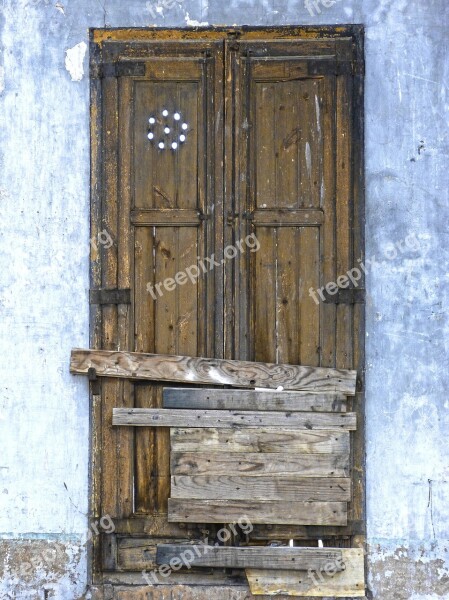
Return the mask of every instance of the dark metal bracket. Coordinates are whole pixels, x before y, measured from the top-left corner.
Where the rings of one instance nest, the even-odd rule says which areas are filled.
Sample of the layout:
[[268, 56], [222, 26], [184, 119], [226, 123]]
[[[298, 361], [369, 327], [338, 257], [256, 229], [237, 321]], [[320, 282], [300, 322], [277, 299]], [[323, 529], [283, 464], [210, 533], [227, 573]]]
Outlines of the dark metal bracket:
[[322, 292], [325, 298], [323, 302], [331, 304], [365, 304], [365, 289], [359, 288], [339, 288], [335, 294], [330, 294], [324, 289]]
[[99, 289], [97, 290], [90, 290], [90, 304], [97, 305], [108, 305], [131, 304], [131, 289]]
[[90, 367], [87, 372], [89, 383], [90, 381], [92, 395], [100, 395], [101, 391], [100, 386], [100, 381], [97, 377], [96, 369], [92, 367]]

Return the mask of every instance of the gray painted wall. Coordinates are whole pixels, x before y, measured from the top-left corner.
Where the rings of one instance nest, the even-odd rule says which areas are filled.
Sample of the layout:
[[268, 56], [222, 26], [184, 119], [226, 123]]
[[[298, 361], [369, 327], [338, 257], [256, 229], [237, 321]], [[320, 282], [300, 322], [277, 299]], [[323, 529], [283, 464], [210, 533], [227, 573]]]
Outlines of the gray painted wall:
[[366, 27], [366, 101], [367, 257], [377, 261], [368, 267], [367, 338], [367, 463], [369, 562], [369, 584], [373, 598], [423, 600], [449, 598], [449, 448], [445, 434], [449, 430], [448, 361], [449, 328], [448, 323], [449, 279], [447, 274], [449, 209], [448, 204], [447, 72], [449, 4], [444, 0], [364, 0], [337, 0], [327, 9], [325, 0], [311, 16], [301, 0], [187, 0], [171, 3], [154, 18], [147, 2], [111, 0], [0, 0], [0, 99], [1, 305], [0, 515], [0, 598], [34, 599], [48, 597], [78, 599], [85, 592], [86, 566], [88, 459], [88, 392], [85, 380], [72, 378], [67, 371], [71, 346], [88, 347], [89, 161], [88, 125], [89, 102], [86, 47], [88, 27], [217, 24], [309, 24], [364, 23]]

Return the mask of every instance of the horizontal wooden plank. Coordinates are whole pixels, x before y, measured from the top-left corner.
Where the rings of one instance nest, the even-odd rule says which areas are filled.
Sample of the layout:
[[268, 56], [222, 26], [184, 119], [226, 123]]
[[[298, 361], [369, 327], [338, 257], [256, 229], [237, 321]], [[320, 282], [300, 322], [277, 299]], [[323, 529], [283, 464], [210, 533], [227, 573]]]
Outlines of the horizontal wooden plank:
[[117, 351], [73, 349], [71, 355], [70, 371], [74, 374], [87, 374], [89, 368], [95, 368], [98, 376], [117, 377], [157, 381], [169, 381], [193, 384], [228, 385], [235, 387], [258, 387], [275, 388], [282, 386], [286, 389], [331, 392], [339, 392], [349, 395], [355, 395], [356, 371], [314, 367], [216, 359]]
[[294, 570], [323, 569], [330, 562], [339, 564], [339, 569], [343, 571], [342, 552], [338, 549], [329, 550], [322, 548], [294, 547], [265, 547], [261, 546], [245, 547], [234, 547], [180, 544], [158, 544], [156, 554], [156, 564], [168, 564], [175, 559], [184, 563], [188, 561], [191, 566], [200, 567], [275, 569]]
[[294, 572], [287, 570], [271, 570], [247, 569], [246, 573], [252, 594], [265, 596], [285, 594], [289, 596], [308, 597], [321, 597], [344, 598], [365, 597], [364, 555], [362, 549], [341, 549], [344, 570], [339, 571], [335, 570], [340, 564], [340, 560], [331, 561], [322, 569], [315, 569], [311, 572], [305, 571]]
[[346, 398], [344, 394], [336, 393], [317, 393], [293, 391], [268, 391], [221, 389], [163, 388], [163, 408], [238, 410], [271, 411], [289, 411], [346, 412]]
[[200, 211], [193, 209], [177, 209], [163, 208], [161, 209], [136, 209], [131, 212], [131, 222], [133, 225], [144, 226], [199, 226], [201, 222]]
[[346, 455], [338, 454], [317, 454], [267, 453], [211, 452], [178, 452], [171, 450], [171, 475], [195, 476], [200, 475], [226, 475], [230, 473], [251, 475], [255, 477], [260, 476], [265, 476], [270, 474], [285, 475], [293, 474], [302, 477], [347, 477], [349, 473], [349, 451]]
[[245, 517], [253, 524], [286, 524], [309, 525], [334, 525], [338, 526], [347, 524], [347, 502], [300, 502], [266, 501], [253, 500], [249, 501], [239, 500], [192, 500], [169, 498], [168, 503], [168, 522], [218, 523], [230, 523], [237, 522], [240, 518]]
[[251, 500], [255, 498], [263, 500], [303, 501], [308, 502], [327, 501], [331, 502], [350, 501], [351, 497], [351, 480], [347, 478], [301, 478], [293, 475], [287, 476], [280, 476], [273, 474], [269, 476], [232, 475], [223, 475], [175, 476], [171, 478], [171, 497], [176, 498], [221, 500], [219, 499], [236, 500]]
[[175, 409], [113, 408], [113, 425], [122, 426], [182, 427], [202, 428], [239, 427], [262, 427], [273, 426], [315, 430], [334, 428], [348, 430], [356, 430], [356, 413], [314, 413], [310, 412], [298, 413], [266, 412], [245, 411], [191, 410]]
[[225, 428], [196, 429], [192, 428], [172, 428], [170, 432], [172, 452], [191, 452], [254, 453], [258, 452], [263, 453], [326, 454], [347, 455], [350, 450], [350, 433], [340, 430], [327, 430], [315, 431], [284, 428], [282, 429], [269, 427], [256, 429], [246, 428], [235, 429]]
[[319, 209], [258, 209], [253, 212], [250, 218], [255, 226], [289, 227], [310, 226], [320, 226], [324, 221], [324, 212]]

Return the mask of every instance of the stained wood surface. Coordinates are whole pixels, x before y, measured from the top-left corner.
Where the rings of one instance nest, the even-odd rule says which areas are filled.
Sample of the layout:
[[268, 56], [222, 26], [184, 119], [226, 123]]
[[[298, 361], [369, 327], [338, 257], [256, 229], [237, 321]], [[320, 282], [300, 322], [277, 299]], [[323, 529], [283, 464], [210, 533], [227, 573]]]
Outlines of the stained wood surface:
[[296, 547], [223, 547], [186, 544], [158, 544], [156, 555], [156, 564], [169, 564], [171, 560], [177, 559], [186, 552], [188, 557], [194, 556], [189, 562], [191, 566], [204, 567], [274, 569], [292, 570], [323, 569], [329, 562], [338, 563], [339, 570], [343, 570], [342, 559], [342, 551], [338, 549], [327, 550], [327, 549]]
[[283, 476], [276, 474], [255, 477], [246, 475], [229, 475], [175, 476], [171, 478], [171, 498], [202, 499], [220, 500], [224, 498], [228, 500], [273, 500], [315, 502], [320, 501], [349, 501], [351, 497], [351, 483], [349, 478], [335, 478], [317, 477], [301, 478], [293, 475]]
[[113, 413], [112, 424], [120, 426], [184, 427], [201, 428], [211, 427], [215, 428], [226, 427], [267, 427], [271, 426], [286, 427], [313, 430], [320, 430], [334, 428], [348, 430], [356, 430], [356, 413], [287, 413], [277, 412], [193, 410], [173, 409], [144, 409], [140, 408], [128, 409], [114, 408]]
[[246, 500], [190, 500], [169, 498], [168, 503], [168, 518], [169, 522], [204, 523], [228, 523], [237, 522], [243, 515], [253, 524], [286, 524], [309, 525], [347, 525], [347, 502], [295, 502]]
[[[349, 452], [345, 454], [308, 454], [261, 452], [248, 453], [234, 452], [175, 452], [171, 451], [171, 474], [187, 476], [241, 474], [253, 476], [280, 475], [295, 475], [299, 477], [347, 477], [349, 472]], [[257, 443], [257, 432], [254, 436], [255, 443]]]
[[76, 374], [87, 374], [89, 368], [95, 368], [97, 375], [102, 376], [140, 379], [156, 381], [173, 381], [187, 383], [199, 383], [221, 385], [225, 384], [236, 387], [261, 387], [276, 388], [280, 386], [292, 390], [304, 390], [330, 392], [339, 392], [350, 395], [355, 393], [356, 371], [302, 366], [202, 358], [195, 358], [183, 356], [97, 350], [73, 349], [71, 355], [70, 372]]
[[[171, 447], [172, 452], [185, 452], [256, 453], [315, 454], [326, 454], [345, 455], [349, 454], [350, 441], [349, 432], [340, 429], [324, 430], [307, 430], [293, 429], [288, 426], [282, 429], [273, 427], [259, 428], [255, 430], [248, 428], [233, 429], [216, 427], [203, 429], [185, 428], [174, 428], [170, 429]], [[286, 456], [286, 463], [290, 458]]]
[[345, 569], [341, 571], [333, 571], [339, 566], [339, 561], [329, 561], [327, 568], [330, 575], [326, 572], [325, 568], [316, 570], [311, 573], [307, 571], [294, 572], [286, 570], [259, 570], [247, 569], [246, 573], [251, 592], [253, 595], [274, 596], [282, 594], [290, 596], [309, 597], [321, 597], [344, 598], [365, 597], [364, 559], [363, 550], [359, 549], [341, 549], [343, 562]]
[[163, 408], [209, 409], [273, 411], [290, 411], [294, 412], [305, 411], [334, 412], [346, 412], [346, 396], [342, 394], [298, 392], [286, 391], [279, 392], [273, 391], [239, 390], [172, 388], [164, 388], [163, 395]]

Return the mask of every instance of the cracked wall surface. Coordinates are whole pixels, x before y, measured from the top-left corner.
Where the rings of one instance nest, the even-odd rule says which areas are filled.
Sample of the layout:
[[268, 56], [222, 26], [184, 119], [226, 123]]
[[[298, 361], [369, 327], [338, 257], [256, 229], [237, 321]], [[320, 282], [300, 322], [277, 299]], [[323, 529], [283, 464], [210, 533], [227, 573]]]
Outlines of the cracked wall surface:
[[[89, 169], [89, 106], [87, 41], [89, 27], [178, 26], [205, 24], [250, 25], [363, 23], [366, 27], [366, 250], [371, 261], [367, 275], [367, 371], [366, 412], [368, 563], [369, 597], [384, 600], [434, 600], [449, 597], [448, 576], [449, 518], [448, 369], [448, 203], [447, 70], [449, 5], [446, 0], [339, 0], [317, 4], [311, 13], [302, 0], [189, 0], [150, 2], [131, 0], [0, 0], [0, 200], [2, 220], [0, 231], [1, 312], [0, 493], [0, 598], [29, 599], [48, 597], [74, 600], [85, 596], [87, 576], [86, 552], [89, 412], [87, 383], [68, 374], [69, 349], [88, 346]], [[57, 549], [55, 562], [41, 564], [44, 549]], [[420, 241], [414, 250], [403, 245], [411, 233]], [[24, 562], [33, 565], [19, 580], [14, 574]]]

